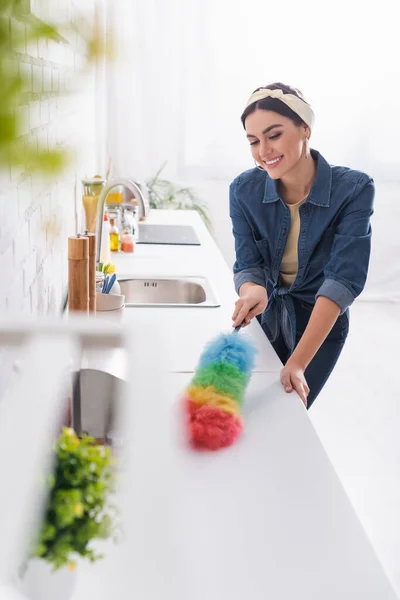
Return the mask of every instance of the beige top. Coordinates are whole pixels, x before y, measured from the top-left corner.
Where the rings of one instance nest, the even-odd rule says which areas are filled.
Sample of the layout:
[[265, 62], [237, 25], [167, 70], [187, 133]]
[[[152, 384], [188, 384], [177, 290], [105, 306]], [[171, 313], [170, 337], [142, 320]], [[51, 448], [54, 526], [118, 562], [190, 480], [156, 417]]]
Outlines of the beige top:
[[280, 273], [283, 285], [290, 288], [296, 277], [298, 269], [298, 242], [300, 230], [300, 221], [299, 208], [306, 199], [305, 199], [295, 204], [287, 204], [290, 211], [291, 219], [291, 223], [289, 233], [280, 268]]

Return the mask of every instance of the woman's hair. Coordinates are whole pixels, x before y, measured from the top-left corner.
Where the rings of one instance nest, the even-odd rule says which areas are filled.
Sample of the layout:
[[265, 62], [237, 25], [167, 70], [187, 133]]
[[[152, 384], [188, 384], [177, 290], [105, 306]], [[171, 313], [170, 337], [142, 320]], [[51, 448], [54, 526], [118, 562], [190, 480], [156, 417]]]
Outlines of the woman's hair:
[[[241, 115], [241, 121], [244, 128], [245, 126], [245, 121], [248, 115], [252, 113], [257, 109], [269, 110], [291, 119], [298, 126], [305, 124], [303, 120], [290, 108], [283, 102], [276, 98], [267, 97], [261, 100], [259, 100], [248, 106]], [[296, 96], [305, 102], [304, 98], [301, 92], [297, 89], [281, 83], [277, 82], [256, 89], [253, 93], [259, 90], [266, 89], [274, 90], [278, 89], [282, 90], [284, 94], [291, 94]]]

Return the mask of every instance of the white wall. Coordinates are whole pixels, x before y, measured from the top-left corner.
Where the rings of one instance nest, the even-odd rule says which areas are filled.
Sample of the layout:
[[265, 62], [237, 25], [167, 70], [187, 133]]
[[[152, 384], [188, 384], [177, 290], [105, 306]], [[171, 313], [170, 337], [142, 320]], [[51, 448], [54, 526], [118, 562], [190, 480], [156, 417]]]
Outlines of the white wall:
[[[81, 46], [73, 40], [69, 45], [41, 41], [20, 49], [17, 65], [30, 79], [25, 90], [26, 104], [19, 108], [24, 120], [22, 135], [34, 142], [39, 139], [47, 148], [56, 145], [59, 149], [76, 148], [77, 152], [68, 168], [60, 175], [47, 180], [33, 176], [22, 168], [14, 168], [0, 173], [0, 267], [3, 283], [0, 289], [0, 313], [25, 313], [42, 314], [60, 312], [67, 282], [67, 238], [76, 232], [74, 204], [76, 180], [78, 197], [80, 193], [80, 178], [85, 175], [94, 175], [97, 168], [96, 162], [95, 113], [95, 78], [94, 69], [78, 81], [76, 77], [84, 61]], [[42, 0], [36, 2], [37, 14], [45, 19], [58, 17], [63, 23], [73, 24], [82, 13], [73, 0]], [[12, 357], [3, 351], [1, 355], [0, 390], [5, 386]], [[85, 0], [84, 12], [92, 25], [95, 0]]]

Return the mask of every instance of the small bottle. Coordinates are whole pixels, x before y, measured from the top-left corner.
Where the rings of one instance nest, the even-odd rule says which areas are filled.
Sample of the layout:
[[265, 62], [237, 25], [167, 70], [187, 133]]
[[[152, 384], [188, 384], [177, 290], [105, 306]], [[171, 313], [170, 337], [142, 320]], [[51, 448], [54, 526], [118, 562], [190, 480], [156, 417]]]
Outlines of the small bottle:
[[137, 207], [134, 207], [133, 212], [132, 227], [132, 231], [135, 243], [136, 242], [139, 240], [139, 228], [137, 216]]
[[133, 215], [132, 211], [125, 208], [123, 211], [122, 216], [122, 225], [124, 233], [124, 234], [128, 232], [126, 231], [129, 230], [129, 233], [132, 233], [132, 227]]
[[129, 228], [126, 228], [123, 233], [121, 237], [121, 250], [124, 252], [130, 253], [134, 252], [134, 244], [135, 244], [133, 235], [130, 233]]
[[106, 212], [104, 215], [102, 233], [101, 245], [101, 249], [100, 262], [104, 264], [108, 263], [111, 259], [110, 250], [110, 226], [108, 216]]
[[115, 223], [115, 218], [110, 218], [110, 230], [109, 234], [110, 250], [113, 252], [118, 252], [120, 248], [120, 238], [118, 228]]

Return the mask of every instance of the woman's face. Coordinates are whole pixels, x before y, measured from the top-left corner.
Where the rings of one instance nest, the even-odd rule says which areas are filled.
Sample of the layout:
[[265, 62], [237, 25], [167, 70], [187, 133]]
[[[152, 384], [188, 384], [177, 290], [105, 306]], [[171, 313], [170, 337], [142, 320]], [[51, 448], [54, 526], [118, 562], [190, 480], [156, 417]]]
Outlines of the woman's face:
[[295, 168], [304, 156], [305, 146], [305, 141], [309, 136], [309, 128], [305, 125], [298, 126], [290, 119], [277, 113], [268, 110], [256, 109], [253, 113], [249, 114], [245, 121], [245, 129], [250, 145], [253, 159], [265, 169], [270, 177], [279, 180]]

